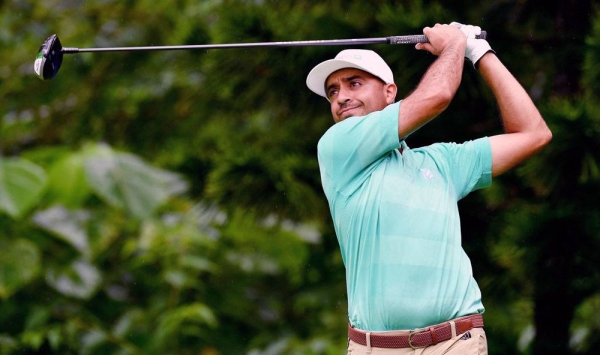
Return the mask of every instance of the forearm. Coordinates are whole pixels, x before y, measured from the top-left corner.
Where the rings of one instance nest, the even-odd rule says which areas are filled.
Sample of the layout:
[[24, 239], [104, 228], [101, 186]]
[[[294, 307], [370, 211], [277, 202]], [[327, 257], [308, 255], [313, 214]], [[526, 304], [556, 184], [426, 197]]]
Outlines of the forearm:
[[525, 90], [508, 70], [500, 61], [495, 54], [490, 52], [482, 57], [478, 64], [480, 73], [496, 98], [500, 112], [505, 134], [491, 137], [493, 160], [493, 175], [498, 175], [512, 168], [532, 156], [548, 144], [551, 139], [552, 135], [540, 113]]
[[489, 53], [482, 57], [478, 64], [479, 71], [494, 95], [497, 101], [505, 131], [507, 133], [534, 131], [546, 126], [540, 113], [525, 90], [521, 85], [501, 62], [494, 53]]
[[460, 84], [464, 65], [464, 43], [458, 41], [456, 44], [446, 48], [429, 68], [416, 88], [410, 95], [403, 100], [400, 108], [399, 123], [399, 134], [400, 138], [404, 138], [437, 116], [447, 108], [454, 96]]

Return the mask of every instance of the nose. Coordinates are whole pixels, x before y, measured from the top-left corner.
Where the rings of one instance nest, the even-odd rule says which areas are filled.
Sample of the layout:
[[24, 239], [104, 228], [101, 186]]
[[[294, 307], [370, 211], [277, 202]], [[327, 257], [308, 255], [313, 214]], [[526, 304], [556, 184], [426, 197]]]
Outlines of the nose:
[[336, 102], [337, 100], [338, 104], [342, 105], [350, 101], [351, 99], [348, 90], [347, 90], [342, 86], [341, 88], [340, 86], [338, 93], [336, 97]]

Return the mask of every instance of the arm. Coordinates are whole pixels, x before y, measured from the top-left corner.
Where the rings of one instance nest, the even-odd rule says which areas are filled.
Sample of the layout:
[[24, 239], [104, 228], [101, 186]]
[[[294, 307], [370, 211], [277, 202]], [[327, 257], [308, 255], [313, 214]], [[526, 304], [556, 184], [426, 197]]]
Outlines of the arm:
[[447, 108], [454, 96], [461, 82], [466, 44], [466, 37], [456, 26], [436, 24], [433, 28], [426, 27], [423, 31], [430, 43], [417, 44], [416, 49], [425, 50], [439, 57], [429, 68], [414, 91], [402, 101], [398, 121], [398, 133], [401, 140], [434, 118]]
[[494, 53], [488, 52], [477, 63], [481, 75], [493, 93], [497, 101], [505, 130], [505, 134], [490, 137], [492, 152], [492, 176], [498, 176], [534, 155], [550, 142], [552, 134], [536, 107], [524, 89], [501, 62]]

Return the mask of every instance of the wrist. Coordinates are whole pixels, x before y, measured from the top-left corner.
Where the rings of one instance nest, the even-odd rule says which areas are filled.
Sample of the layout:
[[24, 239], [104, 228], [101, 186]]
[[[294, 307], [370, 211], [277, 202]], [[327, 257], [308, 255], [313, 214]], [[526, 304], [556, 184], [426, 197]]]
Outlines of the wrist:
[[487, 55], [490, 54], [495, 54], [495, 51], [491, 49], [490, 49], [484, 53], [473, 65], [475, 69], [479, 69], [482, 62], [484, 62], [491, 57]]
[[486, 40], [482, 39], [468, 39], [467, 44], [465, 55], [472, 63], [476, 67], [478, 61], [486, 54], [491, 51], [495, 53], [491, 48], [489, 44]]

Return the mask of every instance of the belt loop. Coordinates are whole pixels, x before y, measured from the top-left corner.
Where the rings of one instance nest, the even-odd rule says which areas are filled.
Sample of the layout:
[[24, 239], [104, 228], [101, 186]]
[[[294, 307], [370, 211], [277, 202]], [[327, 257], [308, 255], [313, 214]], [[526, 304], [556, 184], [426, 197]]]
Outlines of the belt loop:
[[453, 337], [454, 339], [457, 335], [456, 326], [455, 321], [449, 321], [451, 328], [452, 339]]
[[371, 342], [371, 337], [370, 339], [371, 333], [372, 332], [367, 332], [366, 335], [367, 350], [366, 353], [368, 355], [370, 355], [372, 351]]
[[432, 345], [436, 345], [438, 342], [437, 334], [436, 333], [434, 327], [429, 327], [429, 330], [431, 335], [432, 341]]

